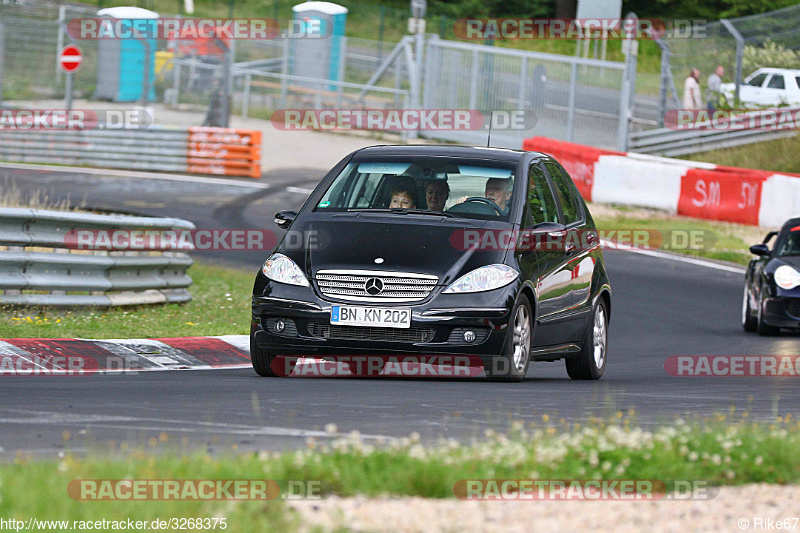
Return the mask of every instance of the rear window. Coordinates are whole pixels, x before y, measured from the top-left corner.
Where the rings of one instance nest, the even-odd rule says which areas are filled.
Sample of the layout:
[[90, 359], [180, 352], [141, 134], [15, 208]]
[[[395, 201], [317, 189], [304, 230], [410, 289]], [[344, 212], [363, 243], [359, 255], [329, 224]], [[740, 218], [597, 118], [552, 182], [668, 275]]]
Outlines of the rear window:
[[785, 89], [785, 83], [783, 75], [777, 74], [773, 74], [773, 75], [769, 82], [768, 87], [776, 89]]

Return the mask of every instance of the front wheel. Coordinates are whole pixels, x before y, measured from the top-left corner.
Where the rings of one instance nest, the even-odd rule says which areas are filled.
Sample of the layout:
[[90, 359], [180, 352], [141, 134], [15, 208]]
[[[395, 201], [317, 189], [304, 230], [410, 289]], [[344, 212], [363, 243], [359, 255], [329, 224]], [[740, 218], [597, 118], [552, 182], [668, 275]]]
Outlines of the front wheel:
[[750, 307], [748, 286], [745, 284], [742, 306], [742, 325], [744, 330], [748, 332], [755, 332], [757, 329], [757, 319], [753, 315]]
[[[294, 369], [296, 362], [296, 358], [281, 358], [276, 361], [276, 357], [271, 355], [263, 349], [258, 347], [252, 335], [250, 336], [250, 357], [253, 368], [258, 375], [264, 377], [287, 377]], [[274, 366], [281, 368], [273, 368]]]
[[592, 321], [588, 325], [586, 333], [584, 337], [582, 350], [577, 357], [565, 359], [567, 373], [571, 379], [580, 380], [598, 380], [603, 374], [607, 359], [608, 335], [608, 316], [607, 307], [601, 296], [594, 308]]
[[484, 368], [487, 378], [494, 381], [519, 382], [525, 377], [530, 361], [530, 352], [532, 332], [532, 315], [531, 308], [528, 298], [522, 293], [517, 300], [512, 311], [512, 319], [509, 325], [503, 352], [500, 357], [484, 362]]

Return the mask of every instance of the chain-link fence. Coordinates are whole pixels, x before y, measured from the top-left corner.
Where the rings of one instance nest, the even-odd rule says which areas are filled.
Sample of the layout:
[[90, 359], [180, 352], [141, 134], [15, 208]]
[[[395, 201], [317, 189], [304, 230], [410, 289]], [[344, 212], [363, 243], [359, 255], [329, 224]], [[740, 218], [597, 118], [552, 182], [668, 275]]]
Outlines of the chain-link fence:
[[[663, 39], [662, 44], [666, 56], [662, 69], [662, 115], [667, 110], [681, 107], [684, 80], [688, 77], [692, 68], [698, 68], [701, 73], [700, 81], [705, 97], [711, 96], [707, 91], [707, 78], [720, 65], [726, 69], [723, 82], [728, 81], [737, 84], [736, 95], [743, 80], [758, 68], [769, 67], [800, 69], [800, 4], [789, 7], [762, 14], [714, 22], [698, 27], [691, 34], [684, 37], [675, 36]], [[737, 106], [736, 102], [730, 101], [729, 105]]]
[[[536, 122], [531, 129], [494, 131], [491, 143], [496, 146], [519, 147], [525, 137], [544, 136], [608, 148], [616, 148], [620, 119], [625, 63], [539, 53], [433, 39], [428, 41], [423, 105], [424, 109], [477, 109], [488, 115], [492, 111], [530, 110]], [[446, 135], [449, 139], [472, 144], [486, 144], [488, 131], [452, 132]]]
[[[623, 97], [626, 63], [541, 53], [445, 40], [429, 33], [426, 37], [420, 71], [422, 83], [415, 89], [413, 69], [417, 47], [409, 36], [401, 38], [400, 43], [351, 37], [334, 37], [340, 56], [334, 72], [313, 77], [297, 67], [313, 58], [296, 50], [297, 41], [287, 37], [267, 40], [234, 40], [228, 45], [219, 40], [156, 41], [154, 86], [156, 100], [186, 109], [211, 113], [221, 100], [234, 114], [267, 119], [278, 109], [408, 109], [411, 105], [427, 109], [472, 109], [484, 112], [526, 110], [537, 116], [536, 127], [522, 131], [494, 132], [492, 145], [518, 147], [525, 136], [540, 135], [610, 148], [620, 147], [619, 132], [630, 117]], [[45, 4], [19, 6], [6, 3], [0, 10], [6, 31], [2, 85], [5, 100], [25, 101], [64, 97], [64, 76], [57, 67], [58, 49], [71, 42], [65, 23], [74, 18], [96, 16], [96, 8]], [[77, 42], [85, 58], [73, 81], [75, 98], [96, 99], [98, 78], [109, 74], [105, 65], [98, 70], [98, 49], [104, 41], [84, 40]], [[486, 132], [437, 132], [423, 133], [428, 136], [474, 144], [486, 144]], [[404, 36], [408, 14], [398, 15], [391, 27]], [[633, 100], [634, 111], [642, 107], [642, 100]], [[226, 47], [230, 46], [230, 62], [226, 64]], [[429, 19], [428, 32], [434, 29]]]

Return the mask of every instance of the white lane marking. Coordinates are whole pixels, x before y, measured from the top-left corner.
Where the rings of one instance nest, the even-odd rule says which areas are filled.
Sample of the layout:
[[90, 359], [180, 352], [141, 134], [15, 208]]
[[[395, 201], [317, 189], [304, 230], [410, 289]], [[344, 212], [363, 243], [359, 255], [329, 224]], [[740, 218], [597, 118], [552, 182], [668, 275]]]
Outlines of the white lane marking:
[[313, 189], [309, 189], [290, 186], [285, 189], [289, 192], [306, 195], [310, 195], [313, 191]]
[[746, 268], [730, 265], [725, 265], [713, 262], [695, 258], [673, 254], [669, 254], [653, 250], [638, 249], [632, 248], [615, 248], [616, 244], [603, 240], [601, 242], [603, 246], [608, 247], [607, 250], [630, 252], [673, 261], [691, 264], [698, 266], [720, 270], [740, 274], [746, 273]]
[[0, 163], [0, 168], [6, 168], [24, 170], [42, 170], [52, 172], [79, 173], [117, 177], [127, 177], [171, 181], [199, 183], [261, 189], [270, 188], [270, 184], [259, 182], [250, 182], [234, 179], [228, 179], [175, 174], [166, 174], [143, 171], [130, 171], [111, 169], [101, 169], [78, 167], [60, 167], [37, 164]]
[[[209, 422], [169, 419], [145, 418], [126, 416], [94, 414], [73, 414], [11, 409], [25, 416], [0, 418], [0, 423], [13, 424], [72, 425], [88, 423], [108, 428], [159, 430], [163, 430], [165, 425], [169, 425], [169, 431], [180, 432], [207, 432], [207, 429], [220, 429], [212, 433], [232, 433], [250, 435], [265, 435], [307, 437], [338, 438], [345, 437], [345, 433], [337, 433], [333, 434], [322, 430], [312, 430], [271, 426], [257, 426], [219, 422]], [[396, 437], [377, 434], [359, 434], [362, 439], [395, 441]], [[142, 425], [137, 426], [130, 423], [137, 423]]]

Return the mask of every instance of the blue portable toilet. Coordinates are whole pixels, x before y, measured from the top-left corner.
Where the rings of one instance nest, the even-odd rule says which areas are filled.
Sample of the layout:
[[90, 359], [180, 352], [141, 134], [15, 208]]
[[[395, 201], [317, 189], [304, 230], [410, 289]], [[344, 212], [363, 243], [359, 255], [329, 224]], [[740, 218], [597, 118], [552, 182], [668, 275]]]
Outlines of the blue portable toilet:
[[[123, 31], [128, 31], [132, 28], [139, 28], [146, 38], [137, 39], [131, 38], [99, 39], [98, 45], [97, 87], [95, 97], [116, 102], [134, 102], [142, 100], [145, 84], [148, 85], [146, 101], [156, 100], [155, 85], [155, 57], [157, 42], [153, 24], [149, 24], [146, 19], [159, 19], [158, 13], [141, 8], [124, 6], [99, 10], [97, 16], [103, 18], [118, 19], [114, 24]], [[145, 78], [145, 67], [148, 71]]]
[[[309, 1], [293, 7], [293, 23], [295, 29], [302, 28], [306, 30], [303, 37], [292, 39], [291, 70], [292, 75], [339, 81], [343, 79], [343, 61], [346, 18], [348, 11], [346, 7], [329, 2], [319, 1]], [[319, 89], [320, 85], [306, 84], [301, 82], [300, 84]], [[314, 27], [319, 35], [309, 35]], [[330, 85], [328, 90], [336, 90], [336, 85]]]

